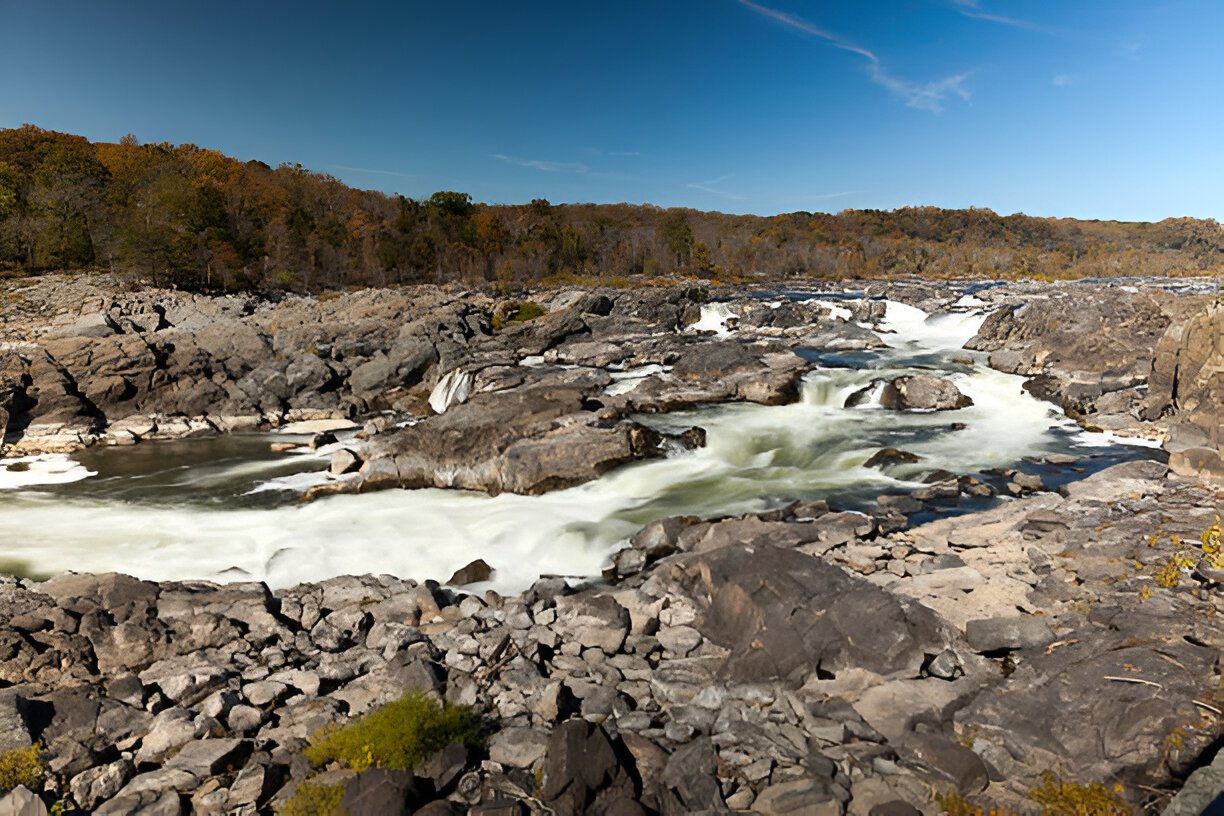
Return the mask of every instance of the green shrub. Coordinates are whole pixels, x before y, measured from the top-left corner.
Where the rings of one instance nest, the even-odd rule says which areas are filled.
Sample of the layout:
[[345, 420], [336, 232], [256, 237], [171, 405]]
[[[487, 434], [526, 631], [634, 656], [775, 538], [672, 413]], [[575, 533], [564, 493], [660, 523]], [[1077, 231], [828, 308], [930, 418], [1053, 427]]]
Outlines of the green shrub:
[[278, 816], [347, 816], [346, 811], [341, 805], [344, 789], [343, 784], [325, 785], [307, 781], [298, 786], [293, 796], [277, 809]]
[[539, 304], [533, 301], [528, 301], [521, 304], [511, 317], [512, 320], [522, 322], [528, 321], [539, 317], [546, 314], [547, 310]]
[[0, 790], [9, 790], [21, 785], [33, 791], [38, 790], [44, 774], [44, 768], [40, 757], [41, 745], [36, 743], [27, 748], [11, 750], [0, 754]]
[[410, 692], [399, 700], [343, 726], [326, 729], [316, 735], [304, 753], [308, 760], [317, 767], [331, 761], [338, 761], [359, 772], [371, 767], [387, 769], [410, 769], [426, 757], [449, 744], [459, 742], [475, 748], [482, 743], [482, 727], [478, 716], [467, 706], [443, 705], [420, 692]]

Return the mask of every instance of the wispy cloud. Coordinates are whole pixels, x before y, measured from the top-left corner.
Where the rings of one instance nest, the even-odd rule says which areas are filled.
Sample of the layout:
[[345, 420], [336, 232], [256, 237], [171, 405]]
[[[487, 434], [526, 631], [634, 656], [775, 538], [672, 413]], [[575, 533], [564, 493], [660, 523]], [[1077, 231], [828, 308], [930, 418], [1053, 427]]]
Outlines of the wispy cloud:
[[904, 100], [907, 106], [934, 112], [942, 111], [945, 98], [953, 94], [968, 102], [971, 93], [963, 86], [970, 73], [966, 72], [927, 83], [919, 83], [894, 76], [885, 69], [879, 57], [872, 51], [795, 15], [764, 6], [751, 0], [739, 0], [740, 4], [758, 14], [822, 40], [834, 47], [864, 57], [869, 63], [869, 75], [872, 80]]
[[1052, 79], [1052, 84], [1058, 87], [1062, 87], [1070, 84], [1071, 78], [1065, 74], [1057, 74]]
[[347, 172], [409, 179], [418, 178], [418, 175], [396, 171], [379, 169], [355, 167], [351, 166], [332, 164], [334, 165], [324, 165], [330, 169], [339, 170]]
[[714, 179], [686, 184], [687, 188], [701, 191], [721, 197], [730, 200], [743, 200], [744, 196], [721, 189], [717, 188], [733, 177], [728, 174]]
[[607, 154], [614, 157], [637, 157], [642, 155], [640, 151], [612, 151]]
[[502, 154], [492, 154], [491, 157], [501, 161], [519, 166], [547, 172], [562, 173], [574, 173], [583, 174], [589, 171], [588, 166], [582, 163], [570, 162], [563, 162], [529, 159], [521, 159]]
[[944, 109], [943, 102], [947, 96], [954, 95], [967, 102], [971, 99], [971, 93], [963, 86], [970, 73], [965, 72], [927, 83], [917, 83], [890, 75], [877, 62], [871, 66], [872, 79], [898, 96], [905, 99], [907, 106], [938, 113]]
[[874, 62], [879, 61], [874, 53], [864, 48], [860, 47], [797, 16], [764, 6], [750, 0], [738, 0], [742, 5], [758, 13], [796, 29], [825, 40], [835, 47], [860, 55]]
[[968, 18], [991, 22], [1012, 27], [1036, 31], [1044, 30], [1041, 26], [1027, 21], [986, 12], [980, 6], [980, 0], [952, 0], [958, 8], [959, 13]]

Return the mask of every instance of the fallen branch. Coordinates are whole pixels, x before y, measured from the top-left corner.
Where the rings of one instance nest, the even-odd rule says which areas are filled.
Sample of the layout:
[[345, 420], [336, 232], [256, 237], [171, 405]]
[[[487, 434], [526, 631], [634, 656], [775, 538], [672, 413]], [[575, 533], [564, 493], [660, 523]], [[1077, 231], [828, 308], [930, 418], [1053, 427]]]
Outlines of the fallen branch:
[[1128, 683], [1148, 685], [1160, 689], [1164, 689], [1161, 684], [1151, 681], [1139, 678], [1135, 678], [1116, 676], [1105, 676], [1104, 679], [1112, 681]]

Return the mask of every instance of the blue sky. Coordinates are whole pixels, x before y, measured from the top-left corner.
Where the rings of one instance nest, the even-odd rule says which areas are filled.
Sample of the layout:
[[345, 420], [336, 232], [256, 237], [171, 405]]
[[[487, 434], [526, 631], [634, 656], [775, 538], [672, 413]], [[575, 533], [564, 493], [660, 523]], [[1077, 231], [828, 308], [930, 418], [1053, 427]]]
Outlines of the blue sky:
[[358, 186], [422, 197], [442, 188], [466, 191], [479, 201], [630, 202], [763, 214], [919, 205], [988, 207], [1006, 213], [1142, 220], [1185, 215], [1224, 219], [1224, 3], [1208, 0], [891, 0], [765, 0], [471, 1], [353, 3], [265, 0], [195, 2], [0, 0], [0, 128], [29, 123], [112, 142], [130, 131], [143, 141], [189, 142], [272, 164], [295, 161]]

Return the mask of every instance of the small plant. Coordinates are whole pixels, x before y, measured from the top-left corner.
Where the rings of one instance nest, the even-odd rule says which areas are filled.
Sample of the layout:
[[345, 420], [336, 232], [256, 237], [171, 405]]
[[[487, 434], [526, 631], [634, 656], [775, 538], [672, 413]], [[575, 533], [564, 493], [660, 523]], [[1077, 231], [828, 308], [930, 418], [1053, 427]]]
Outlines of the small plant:
[[307, 781], [298, 786], [293, 796], [277, 809], [278, 816], [347, 816], [346, 809], [341, 805], [345, 787], [341, 784], [327, 785]]
[[546, 314], [547, 310], [539, 304], [533, 301], [526, 301], [521, 303], [511, 304], [504, 317], [500, 314], [494, 314], [491, 321], [492, 328], [496, 331], [501, 330], [509, 322], [526, 322]]
[[441, 704], [420, 692], [410, 692], [400, 699], [343, 726], [326, 729], [318, 734], [304, 752], [308, 760], [317, 767], [335, 760], [358, 772], [374, 767], [403, 770], [413, 768], [424, 758], [451, 743], [462, 743], [472, 748], [482, 744], [483, 732], [479, 718], [469, 706]]
[[1059, 781], [1051, 772], [1043, 774], [1043, 784], [1029, 792], [1029, 798], [1043, 807], [1042, 816], [1130, 816], [1134, 810], [1120, 797], [1122, 786], [1117, 784], [1111, 789], [1100, 783], [1084, 785]]
[[34, 791], [38, 790], [43, 778], [45, 770], [40, 757], [41, 745], [36, 743], [27, 748], [11, 750], [0, 754], [0, 790], [10, 790], [20, 785]]

